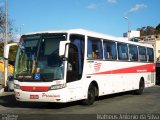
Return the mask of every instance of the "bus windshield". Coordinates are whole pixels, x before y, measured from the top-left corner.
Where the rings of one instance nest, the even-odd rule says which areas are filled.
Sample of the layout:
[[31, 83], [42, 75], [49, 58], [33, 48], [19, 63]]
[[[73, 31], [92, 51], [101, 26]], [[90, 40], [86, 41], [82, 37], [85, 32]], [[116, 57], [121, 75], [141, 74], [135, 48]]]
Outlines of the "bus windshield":
[[59, 45], [60, 41], [62, 41], [66, 40], [66, 36], [68, 35], [64, 34], [60, 33], [62, 34], [43, 34], [23, 36], [22, 37], [20, 41], [19, 46], [17, 53], [16, 59], [15, 66], [14, 78], [20, 81], [30, 81], [50, 82], [54, 80], [59, 80], [63, 79], [64, 75], [64, 64], [63, 60], [59, 57]]

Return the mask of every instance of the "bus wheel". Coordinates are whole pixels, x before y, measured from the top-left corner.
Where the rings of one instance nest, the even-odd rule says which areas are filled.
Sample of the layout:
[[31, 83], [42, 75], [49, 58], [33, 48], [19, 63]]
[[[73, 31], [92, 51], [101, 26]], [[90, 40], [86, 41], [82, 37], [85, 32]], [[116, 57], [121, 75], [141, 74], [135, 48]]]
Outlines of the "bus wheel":
[[137, 91], [136, 89], [134, 93], [137, 95], [139, 95], [143, 94], [144, 90], [144, 81], [142, 79], [139, 84], [139, 89]]
[[86, 99], [81, 102], [85, 105], [92, 105], [94, 103], [95, 99], [95, 94], [96, 96], [95, 89], [95, 88], [93, 84], [90, 84], [88, 91], [88, 94], [87, 99]]

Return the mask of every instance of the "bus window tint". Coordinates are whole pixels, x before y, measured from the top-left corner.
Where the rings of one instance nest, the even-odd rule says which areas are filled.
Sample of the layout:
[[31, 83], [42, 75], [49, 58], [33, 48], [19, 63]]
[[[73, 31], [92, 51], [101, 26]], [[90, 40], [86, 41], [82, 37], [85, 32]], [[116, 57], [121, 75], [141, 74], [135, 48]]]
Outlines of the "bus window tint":
[[115, 42], [105, 41], [104, 41], [103, 45], [104, 43], [104, 55], [105, 59], [108, 59], [113, 60], [117, 59], [116, 45], [116, 43]]
[[118, 43], [117, 45], [118, 49], [118, 59], [121, 60], [128, 60], [128, 49], [127, 44], [122, 43]]
[[138, 47], [139, 51], [139, 60], [142, 61], [147, 61], [146, 52], [146, 48], [144, 47], [139, 47], [141, 46]]
[[149, 62], [154, 62], [154, 53], [152, 48], [147, 48], [147, 57]]
[[87, 54], [89, 59], [102, 59], [103, 58], [102, 49], [102, 44], [100, 39], [94, 38], [89, 37], [88, 40], [88, 54]]
[[137, 46], [133, 45], [129, 45], [129, 55], [130, 61], [137, 61], [138, 59], [138, 53]]

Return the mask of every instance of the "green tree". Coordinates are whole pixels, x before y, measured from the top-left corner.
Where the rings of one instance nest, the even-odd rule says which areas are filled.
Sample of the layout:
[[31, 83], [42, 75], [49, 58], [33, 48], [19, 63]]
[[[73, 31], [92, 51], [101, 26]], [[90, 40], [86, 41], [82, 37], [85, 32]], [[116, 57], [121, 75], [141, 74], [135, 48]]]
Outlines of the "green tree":
[[[1, 4], [0, 9], [0, 57], [4, 56], [3, 55], [4, 47], [4, 41], [3, 43], [5, 36], [5, 21], [6, 17], [4, 9], [4, 8]], [[10, 18], [8, 21], [8, 38], [10, 39], [13, 33], [14, 29], [13, 24], [13, 22]], [[17, 47], [12, 47], [10, 48], [9, 61], [14, 61], [15, 60], [15, 56]], [[10, 41], [7, 43], [11, 43], [14, 41]]]
[[160, 24], [158, 24], [155, 29], [156, 29], [156, 34], [160, 34]]
[[155, 28], [151, 26], [150, 26], [139, 28], [136, 30], [140, 31], [140, 36], [143, 36], [156, 34], [160, 34], [160, 24], [158, 24]]
[[151, 26], [147, 26], [146, 29], [146, 35], [151, 35], [155, 34], [155, 28]]
[[[3, 42], [3, 41], [5, 37], [4, 38], [5, 32], [5, 23], [6, 17], [5, 13], [4, 8], [3, 6], [0, 6], [0, 41]], [[8, 35], [10, 38], [14, 30], [13, 24], [13, 20], [9, 19], [8, 22]]]
[[140, 31], [140, 36], [152, 35], [155, 34], [156, 31], [154, 27], [150, 26], [146, 26], [148, 27], [137, 28], [139, 29], [136, 29]]
[[0, 44], [0, 57], [4, 56], [3, 55], [3, 51], [4, 45], [1, 41]]
[[143, 28], [139, 28], [136, 30], [140, 31], [140, 36], [144, 36], [145, 34], [145, 28], [147, 27], [141, 27]]

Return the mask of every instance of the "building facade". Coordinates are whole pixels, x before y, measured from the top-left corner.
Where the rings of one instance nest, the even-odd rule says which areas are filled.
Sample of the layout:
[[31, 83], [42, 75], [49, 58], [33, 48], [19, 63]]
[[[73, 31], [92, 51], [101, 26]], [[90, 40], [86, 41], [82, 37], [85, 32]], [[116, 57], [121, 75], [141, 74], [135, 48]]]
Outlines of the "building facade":
[[141, 41], [139, 41], [140, 43], [149, 44], [153, 45], [154, 46], [155, 56], [155, 63], [160, 63], [160, 33], [159, 35], [155, 35], [143, 36], [141, 37]]
[[158, 34], [155, 35], [141, 36], [141, 40], [138, 42], [146, 44], [150, 44], [154, 46], [155, 59], [156, 67], [156, 78], [157, 82], [156, 80], [157, 84], [160, 84], [160, 34], [156, 35]]

